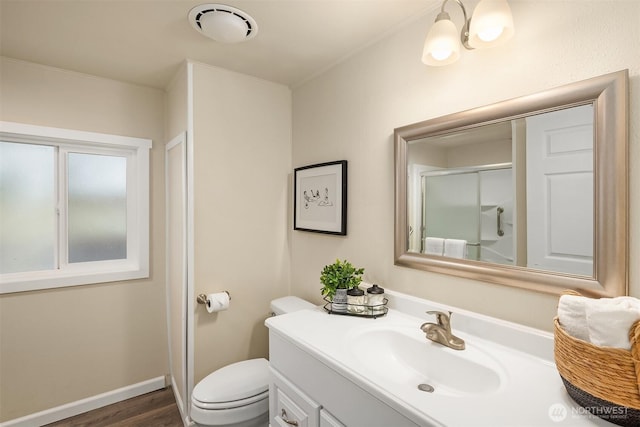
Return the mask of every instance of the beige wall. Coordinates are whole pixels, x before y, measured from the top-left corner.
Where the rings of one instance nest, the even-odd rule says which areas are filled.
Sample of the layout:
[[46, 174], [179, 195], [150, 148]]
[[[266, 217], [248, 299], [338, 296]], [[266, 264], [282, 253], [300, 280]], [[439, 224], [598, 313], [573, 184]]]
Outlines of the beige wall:
[[289, 193], [288, 176], [291, 172], [291, 93], [287, 87], [213, 67], [193, 63], [193, 116], [194, 174], [195, 294], [228, 290], [232, 297], [230, 310], [208, 315], [203, 305], [195, 305], [195, 383], [222, 365], [252, 357], [266, 357], [268, 352], [267, 333], [264, 321], [269, 314], [269, 303], [271, 299], [289, 294], [289, 248], [287, 223]]
[[632, 184], [640, 181], [640, 54], [638, 50], [640, 1], [593, 2], [555, 1], [510, 1], [516, 27], [515, 38], [506, 46], [482, 51], [465, 51], [457, 63], [444, 67], [427, 67], [420, 62], [423, 40], [435, 17], [435, 13], [420, 19], [293, 91], [293, 167], [340, 159], [349, 160], [348, 237], [336, 237], [295, 231], [292, 236], [291, 275], [293, 293], [320, 302], [319, 274], [323, 266], [340, 256], [365, 269], [365, 279], [395, 290], [551, 331], [557, 297], [512, 288], [393, 266], [393, 129], [408, 124], [528, 94], [625, 68], [630, 69], [630, 203], [630, 263], [631, 295], [640, 296], [640, 187]]
[[168, 369], [165, 310], [164, 249], [164, 140], [163, 132], [164, 95], [162, 91], [2, 58], [0, 67], [0, 120], [131, 136], [152, 139], [151, 168], [150, 279], [0, 295], [0, 421], [12, 419], [164, 375]]

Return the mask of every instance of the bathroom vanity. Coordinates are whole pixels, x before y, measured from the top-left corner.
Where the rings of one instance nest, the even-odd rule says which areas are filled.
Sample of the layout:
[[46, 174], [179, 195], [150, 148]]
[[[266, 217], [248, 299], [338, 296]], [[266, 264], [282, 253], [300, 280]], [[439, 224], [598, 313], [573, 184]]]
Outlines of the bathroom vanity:
[[[612, 424], [590, 415], [567, 395], [553, 362], [553, 334], [393, 292], [387, 291], [389, 314], [373, 319], [329, 314], [321, 307], [270, 318], [265, 322], [269, 329], [271, 374], [270, 389], [270, 426], [328, 427], [419, 426], [607, 426]], [[424, 312], [432, 310], [452, 312], [451, 323], [453, 333], [465, 341], [465, 350], [455, 350], [426, 339], [419, 326], [435, 320]]]

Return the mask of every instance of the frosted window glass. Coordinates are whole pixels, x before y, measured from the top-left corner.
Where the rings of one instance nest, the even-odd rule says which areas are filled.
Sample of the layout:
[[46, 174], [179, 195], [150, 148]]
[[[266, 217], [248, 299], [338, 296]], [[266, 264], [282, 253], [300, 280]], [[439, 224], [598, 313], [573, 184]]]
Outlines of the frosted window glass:
[[56, 226], [55, 203], [55, 148], [49, 146], [0, 142], [0, 273], [12, 273], [29, 271], [48, 270], [55, 268], [55, 246]]
[[69, 153], [68, 158], [68, 262], [73, 263], [95, 261], [126, 259], [127, 228], [126, 157], [75, 153]]

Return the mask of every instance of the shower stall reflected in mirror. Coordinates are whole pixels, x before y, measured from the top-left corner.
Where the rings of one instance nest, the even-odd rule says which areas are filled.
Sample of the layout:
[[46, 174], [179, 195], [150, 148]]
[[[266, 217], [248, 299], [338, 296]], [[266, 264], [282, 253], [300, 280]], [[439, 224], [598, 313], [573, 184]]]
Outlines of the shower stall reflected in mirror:
[[515, 236], [513, 232], [515, 219], [513, 197], [513, 179], [511, 163], [468, 168], [424, 171], [420, 172], [421, 227], [419, 240], [413, 240], [420, 246], [415, 248], [415, 252], [510, 265], [514, 264]]

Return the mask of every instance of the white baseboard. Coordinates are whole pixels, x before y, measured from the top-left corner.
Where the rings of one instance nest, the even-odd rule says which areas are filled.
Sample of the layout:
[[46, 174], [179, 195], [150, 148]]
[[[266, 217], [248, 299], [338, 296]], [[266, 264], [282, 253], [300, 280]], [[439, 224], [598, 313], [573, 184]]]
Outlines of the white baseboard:
[[161, 376], [152, 379], [118, 389], [63, 405], [32, 414], [19, 418], [0, 423], [0, 427], [31, 427], [35, 425], [44, 425], [77, 415], [137, 396], [153, 391], [161, 389], [165, 387], [165, 377]]

